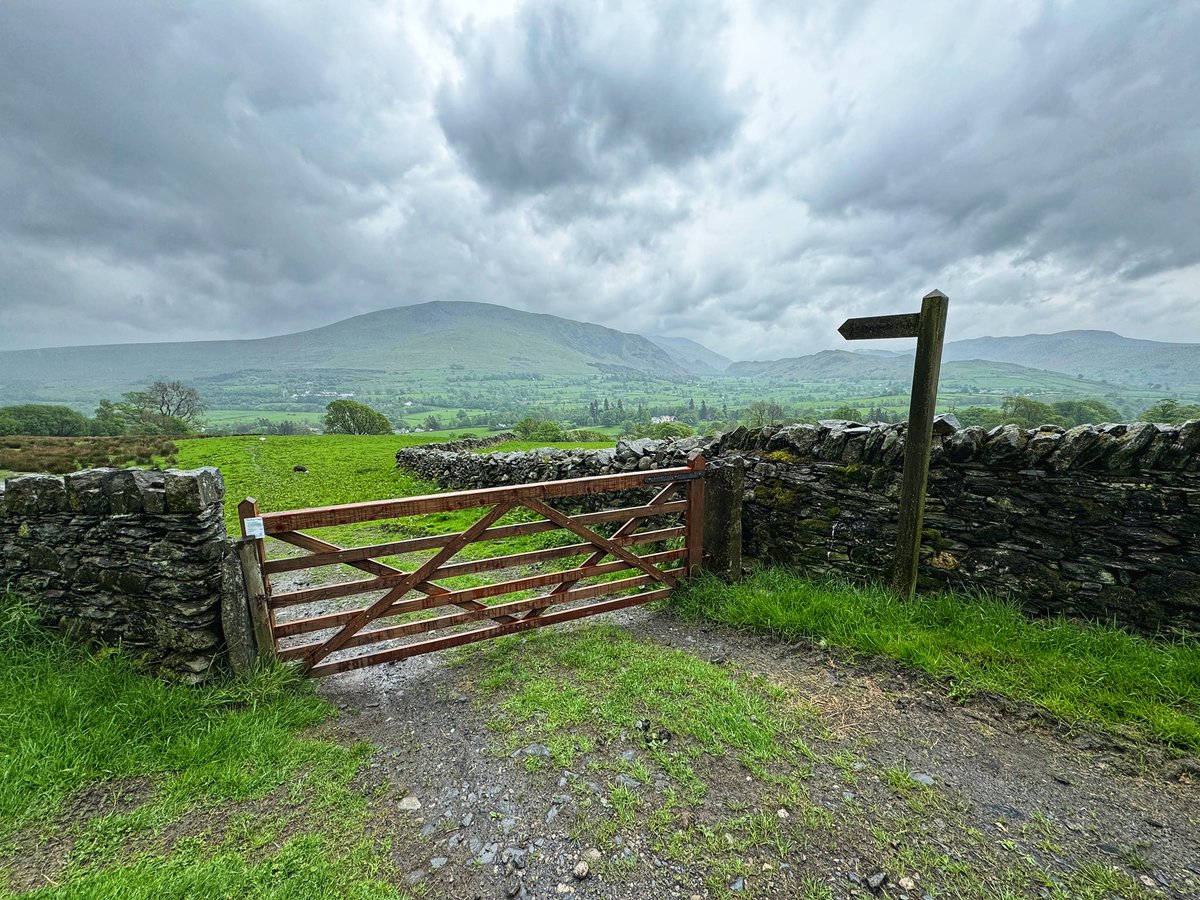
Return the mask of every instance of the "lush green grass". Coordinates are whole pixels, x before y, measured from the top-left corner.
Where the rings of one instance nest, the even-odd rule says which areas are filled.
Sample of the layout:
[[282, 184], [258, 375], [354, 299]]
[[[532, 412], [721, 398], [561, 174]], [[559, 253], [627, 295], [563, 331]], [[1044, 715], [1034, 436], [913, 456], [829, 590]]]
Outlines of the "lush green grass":
[[[188, 468], [209, 465], [220, 467], [226, 486], [226, 516], [231, 526], [237, 522], [236, 506], [244, 497], [255, 496], [264, 512], [392, 498], [436, 491], [436, 487], [395, 469], [395, 451], [401, 447], [424, 443], [422, 435], [396, 436], [310, 435], [302, 436], [251, 436], [177, 440], [177, 467]], [[293, 472], [296, 465], [306, 466], [308, 472]]]
[[178, 798], [201, 795], [215, 800], [257, 797], [308, 767], [338, 767], [354, 756], [346, 747], [297, 737], [299, 730], [327, 718], [331, 708], [304, 683], [282, 669], [263, 672], [253, 680], [195, 690], [140, 675], [129, 661], [115, 651], [91, 652], [35, 627], [28, 607], [12, 595], [0, 595], [0, 716], [7, 749], [0, 762], [0, 822], [6, 830], [52, 815], [69, 795], [94, 782], [140, 776], [161, 777], [160, 792]]
[[[169, 855], [141, 854], [128, 863], [78, 873], [64, 884], [18, 895], [29, 900], [161, 900], [165, 898], [264, 898], [268, 900], [394, 900], [401, 895], [387, 883], [374, 877], [381, 869], [380, 859], [368, 841], [356, 841], [348, 853], [339, 844], [345, 843], [340, 835], [309, 835], [288, 839], [278, 851], [258, 860], [233, 846], [212, 851], [202, 840], [186, 839], [177, 842]], [[16, 896], [2, 890], [0, 896]]]
[[[371, 847], [356, 841], [349, 846], [325, 837], [325, 826], [359, 830], [366, 814], [366, 799], [348, 786], [367, 754], [367, 747], [348, 747], [305, 736], [304, 729], [327, 718], [332, 709], [312, 691], [312, 685], [280, 669], [266, 670], [250, 681], [197, 688], [175, 685], [138, 673], [132, 662], [115, 651], [92, 651], [35, 626], [29, 607], [12, 594], [0, 595], [0, 833], [9, 849], [17, 832], [48, 829], [72, 796], [86, 788], [119, 795], [129, 779], [149, 779], [135, 807], [88, 818], [87, 811], [58, 825], [74, 843], [58, 886], [30, 895], [53, 897], [123, 897], [200, 896], [250, 896], [295, 897], [385, 896], [384, 886], [375, 877], [382, 863]], [[173, 825], [206, 810], [220, 820], [224, 809], [232, 811], [223, 834], [212, 840], [208, 834], [178, 842], [167, 839]]]
[[673, 597], [673, 606], [681, 615], [771, 631], [790, 639], [804, 638], [889, 657], [951, 681], [958, 696], [987, 691], [1034, 704], [1069, 722], [1084, 722], [1139, 738], [1150, 738], [1193, 750], [1200, 749], [1200, 645], [1195, 641], [1157, 642], [1105, 625], [1081, 625], [1063, 620], [1029, 621], [1015, 606], [991, 600], [942, 594], [924, 595], [905, 603], [885, 589], [856, 587], [839, 582], [813, 583], [781, 569], [767, 569], [732, 587], [715, 579], [697, 579]]

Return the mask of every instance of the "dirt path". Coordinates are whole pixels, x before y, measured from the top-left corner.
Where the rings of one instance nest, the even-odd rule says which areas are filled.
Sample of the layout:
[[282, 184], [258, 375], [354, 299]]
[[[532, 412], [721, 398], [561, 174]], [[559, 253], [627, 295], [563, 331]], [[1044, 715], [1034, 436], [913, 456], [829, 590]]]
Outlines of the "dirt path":
[[[983, 697], [961, 705], [948, 699], [946, 687], [894, 667], [718, 628], [682, 623], [663, 610], [613, 615], [636, 639], [685, 652], [745, 676], [760, 675], [816, 708], [810, 763], [763, 780], [732, 759], [696, 759], [708, 791], [691, 807], [660, 814], [669, 781], [650, 764], [646, 783], [618, 774], [614, 794], [611, 771], [648, 757], [637, 733], [600, 741], [570, 770], [553, 764], [546, 746], [535, 743], [513, 753], [498, 735], [506, 726], [503, 698], [480, 687], [492, 663], [472, 652], [452, 665], [443, 653], [326, 679], [319, 690], [345, 712], [330, 728], [340, 738], [377, 745], [365, 782], [382, 786], [375, 801], [380, 822], [410, 824], [392, 854], [418, 896], [457, 898], [531, 897], [628, 898], [743, 896], [820, 898], [865, 897], [1200, 897], [1200, 780], [1188, 762], [1092, 733], [1071, 734], [1027, 708]], [[624, 815], [617, 801], [632, 794], [640, 805], [638, 815]], [[792, 802], [779, 801], [792, 781]]]

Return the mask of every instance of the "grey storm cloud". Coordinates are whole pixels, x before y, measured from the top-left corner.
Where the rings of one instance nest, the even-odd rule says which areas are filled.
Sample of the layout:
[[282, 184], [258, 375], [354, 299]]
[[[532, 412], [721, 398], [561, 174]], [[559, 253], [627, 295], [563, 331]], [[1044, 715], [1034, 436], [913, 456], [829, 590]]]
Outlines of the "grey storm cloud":
[[951, 295], [951, 336], [1105, 327], [1142, 337], [1200, 342], [1200, 4], [1136, 0], [1093, 3], [1011, 0], [956, 5], [822, 2], [600, 3], [347, 0], [335, 3], [9, 0], [0, 4], [0, 349], [73, 343], [252, 336], [298, 330], [373, 309], [432, 300], [479, 300], [580, 318], [631, 330], [696, 338], [734, 357], [783, 356], [836, 345], [835, 326], [845, 315], [903, 310], [936, 285]]
[[721, 48], [724, 16], [697, 14], [691, 3], [659, 4], [650, 12], [646, 4], [596, 5], [560, 2], [541, 7], [527, 7], [503, 28], [481, 33], [473, 29], [456, 41], [464, 72], [459, 80], [442, 84], [437, 95], [437, 118], [450, 144], [462, 155], [474, 175], [495, 192], [543, 192], [568, 184], [620, 187], [656, 166], [676, 167], [729, 143], [741, 119], [739, 99], [726, 85]]

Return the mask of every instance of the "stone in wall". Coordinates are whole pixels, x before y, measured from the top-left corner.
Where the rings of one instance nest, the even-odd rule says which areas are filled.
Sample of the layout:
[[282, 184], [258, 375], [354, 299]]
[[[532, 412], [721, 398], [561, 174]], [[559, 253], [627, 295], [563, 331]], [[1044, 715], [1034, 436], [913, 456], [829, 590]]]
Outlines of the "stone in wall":
[[9, 477], [0, 490], [0, 583], [33, 601], [45, 620], [92, 640], [122, 647], [154, 666], [190, 682], [206, 678], [222, 648], [220, 609], [224, 559], [228, 553], [223, 514], [224, 484], [218, 469], [209, 467], [190, 471], [95, 469], [62, 476], [28, 475]]
[[[1015, 599], [1029, 612], [1116, 621], [1142, 632], [1200, 631], [1200, 422], [1175, 427], [1146, 424], [1024, 429], [1006, 425], [989, 432], [969, 427], [935, 441], [924, 526], [920, 586], [924, 589], [948, 588]], [[905, 427], [840, 425], [779, 429], [762, 442], [762, 432], [726, 436], [721, 450], [746, 456], [748, 466], [743, 528], [747, 554], [792, 565], [812, 574], [830, 574], [862, 581], [886, 579], [893, 553]]]

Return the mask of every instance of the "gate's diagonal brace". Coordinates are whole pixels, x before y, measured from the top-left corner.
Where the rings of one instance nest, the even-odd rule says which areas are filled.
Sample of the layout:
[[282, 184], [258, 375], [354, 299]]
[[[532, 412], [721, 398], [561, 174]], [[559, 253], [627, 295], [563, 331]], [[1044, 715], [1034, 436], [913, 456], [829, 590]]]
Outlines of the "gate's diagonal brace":
[[[624, 523], [613, 533], [612, 538], [623, 537], [637, 530], [647, 516], [635, 516]], [[678, 490], [679, 482], [669, 484], [658, 493], [647, 505], [656, 506], [664, 502]], [[569, 591], [579, 579], [567, 579], [549, 592], [550, 596], [558, 595]], [[586, 561], [579, 566], [585, 568], [599, 563], [608, 553], [604, 550], [598, 550], [588, 557]], [[523, 618], [528, 619], [541, 617], [549, 608], [548, 606], [531, 609]]]
[[[281, 541], [312, 552], [337, 552], [345, 548], [300, 532], [281, 532], [270, 536]], [[395, 575], [405, 575], [403, 571], [373, 559], [345, 562], [344, 564], [376, 576]], [[431, 594], [448, 593], [448, 589], [430, 581], [413, 587]]]
[[440, 551], [416, 569], [398, 586], [390, 590], [368, 607], [357, 614], [338, 631], [310, 653], [304, 663], [304, 669], [309, 670], [320, 660], [342, 648], [347, 641], [390, 606], [397, 599], [404, 596], [417, 584], [423, 582], [463, 547], [472, 542], [485, 530], [510, 511], [516, 504], [512, 501], [505, 501], [500, 503], [460, 534], [446, 543]]
[[[345, 549], [302, 532], [282, 532], [272, 535], [272, 537], [301, 548], [315, 552], [335, 552]], [[373, 559], [349, 561], [344, 564], [368, 573], [379, 576], [408, 574], [403, 571]], [[426, 580], [414, 585], [413, 589], [421, 591], [432, 597], [441, 596], [451, 593], [449, 589], [433, 581]], [[474, 610], [486, 608], [486, 604], [475, 601], [464, 601], [454, 604], [465, 610]], [[512, 621], [511, 616], [496, 616], [495, 620], [502, 623]]]
[[669, 587], [674, 587], [676, 583], [675, 577], [664, 572], [642, 558], [578, 523], [539, 500], [529, 498], [521, 501], [522, 505], [554, 522], [615, 557], [648, 574]]

